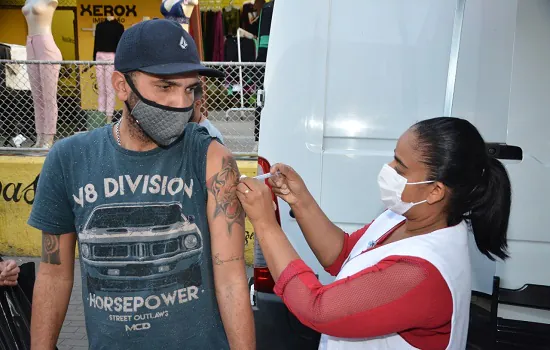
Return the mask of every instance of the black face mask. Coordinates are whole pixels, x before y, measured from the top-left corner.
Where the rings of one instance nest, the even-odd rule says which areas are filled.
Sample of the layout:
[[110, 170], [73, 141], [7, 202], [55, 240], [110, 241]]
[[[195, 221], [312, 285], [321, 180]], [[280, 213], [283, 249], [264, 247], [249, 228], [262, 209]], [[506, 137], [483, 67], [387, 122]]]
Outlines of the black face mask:
[[[194, 109], [194, 104], [188, 107], [183, 108], [179, 108], [164, 106], [144, 98], [135, 87], [130, 77], [125, 76], [128, 83], [133, 92], [135, 93], [139, 100], [133, 108], [130, 107], [126, 100], [125, 103], [131, 114], [145, 134], [151, 138], [154, 142], [163, 147], [168, 147], [182, 135], [185, 127], [193, 117]], [[194, 97], [202, 95], [199, 91]]]

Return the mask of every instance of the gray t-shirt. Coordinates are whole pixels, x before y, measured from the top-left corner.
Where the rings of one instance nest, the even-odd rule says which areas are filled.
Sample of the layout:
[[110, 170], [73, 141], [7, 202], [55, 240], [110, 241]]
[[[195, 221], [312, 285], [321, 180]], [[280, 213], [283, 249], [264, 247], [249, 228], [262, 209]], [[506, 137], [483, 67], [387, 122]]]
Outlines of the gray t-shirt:
[[219, 130], [207, 119], [205, 119], [199, 123], [199, 125], [204, 127], [208, 130], [209, 134], [213, 137], [217, 137], [221, 142], [222, 143], [224, 142], [223, 137]]
[[58, 141], [49, 152], [39, 178], [36, 196], [28, 223], [35, 228], [51, 234], [77, 233], [82, 281], [82, 294], [90, 349], [229, 349], [228, 343], [221, 319], [215, 294], [209, 229], [206, 212], [207, 191], [206, 186], [206, 156], [209, 144], [215, 139], [196, 123], [188, 123], [183, 136], [168, 149], [157, 148], [146, 152], [129, 151], [119, 146], [114, 139], [110, 125]]

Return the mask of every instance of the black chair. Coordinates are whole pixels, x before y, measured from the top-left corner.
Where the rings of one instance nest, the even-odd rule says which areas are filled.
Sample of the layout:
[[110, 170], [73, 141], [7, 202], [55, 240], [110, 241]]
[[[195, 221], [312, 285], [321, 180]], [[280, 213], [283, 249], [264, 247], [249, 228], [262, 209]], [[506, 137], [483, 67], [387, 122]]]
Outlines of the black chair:
[[504, 304], [543, 310], [550, 310], [550, 287], [542, 285], [527, 284], [520, 288], [513, 290], [500, 287], [500, 278], [495, 276], [493, 282], [493, 292], [491, 300], [491, 312], [490, 316], [492, 344], [491, 349], [526, 349], [535, 350], [550, 349], [550, 325], [502, 318], [498, 316], [498, 310], [499, 304]]

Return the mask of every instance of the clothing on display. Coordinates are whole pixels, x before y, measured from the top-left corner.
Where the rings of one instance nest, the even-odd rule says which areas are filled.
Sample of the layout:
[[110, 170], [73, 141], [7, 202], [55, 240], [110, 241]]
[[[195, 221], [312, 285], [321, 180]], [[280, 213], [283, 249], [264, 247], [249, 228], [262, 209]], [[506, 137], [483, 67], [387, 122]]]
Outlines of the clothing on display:
[[[274, 4], [274, 0], [270, 2], [263, 5], [259, 20], [258, 43], [258, 48], [256, 60], [258, 62], [266, 62], [267, 58], [269, 40]], [[255, 113], [255, 125], [254, 130], [255, 142], [259, 141], [259, 137], [261, 113], [261, 107], [257, 105]], [[263, 78], [265, 74], [265, 67], [260, 67], [262, 78], [259, 89], [263, 89]]]
[[223, 10], [223, 21], [224, 31], [225, 35], [229, 35], [236, 36], [237, 34], [237, 30], [240, 25], [240, 13], [241, 15], [240, 9], [232, 6]]
[[115, 52], [119, 41], [125, 29], [123, 25], [117, 21], [113, 19], [114, 20], [106, 20], [97, 24], [95, 31], [94, 42], [94, 47], [93, 60], [97, 60], [97, 52]]
[[[31, 65], [29, 64], [7, 63], [0, 66], [0, 100], [0, 146], [4, 145], [8, 141], [20, 134], [32, 141], [30, 137], [35, 134], [35, 117], [33, 105], [33, 100], [28, 69]], [[2, 43], [0, 46], [1, 54], [0, 59], [23, 60], [27, 60], [27, 46], [14, 44]]]
[[200, 5], [196, 5], [196, 10], [192, 12], [189, 27], [189, 33], [192, 37], [196, 44], [199, 55], [200, 60], [204, 62], [204, 52], [202, 32], [201, 14], [200, 9]]
[[[8, 99], [4, 98], [0, 98], [0, 140], [1, 138], [0, 145], [1, 148], [4, 139], [1, 137], [8, 137], [2, 131], [7, 129], [4, 126], [5, 122], [7, 119]], [[6, 78], [7, 70], [6, 65], [0, 65], [0, 95], [5, 96], [7, 88]], [[0, 59], [11, 60], [11, 49], [9, 45], [0, 44]]]
[[269, 40], [272, 18], [274, 6], [275, 1], [271, 1], [263, 6], [260, 16], [259, 22], [258, 41], [258, 47], [257, 62], [266, 62]]
[[[97, 92], [98, 94], [98, 111], [105, 113], [107, 117], [113, 117], [116, 102], [115, 97], [115, 91], [111, 81], [111, 77], [114, 71], [114, 67], [111, 63], [106, 65], [96, 65]], [[96, 56], [98, 61], [103, 61], [114, 62], [115, 53], [111, 52], [103, 52], [99, 51]]]
[[[121, 37], [125, 30], [123, 25], [114, 19], [110, 20], [107, 19], [96, 26], [94, 46], [94, 60], [104, 62], [114, 62], [116, 49]], [[115, 105], [115, 92], [111, 82], [111, 77], [115, 67], [111, 64], [102, 65], [100, 64], [95, 66], [96, 72], [98, 100], [98, 111], [106, 114], [109, 120], [113, 116]]]
[[[60, 64], [27, 64], [27, 68], [29, 76], [34, 105], [36, 130], [37, 134], [55, 135], [58, 115], [57, 94], [60, 68]], [[62, 60], [62, 55], [54, 40], [52, 34], [41, 34], [37, 35], [32, 35], [27, 37], [27, 43], [26, 47], [28, 60], [41, 60], [58, 61]]]
[[[259, 23], [257, 19], [258, 15], [254, 8], [254, 5], [251, 3], [245, 3], [242, 8], [240, 22], [241, 22], [240, 27], [245, 30], [255, 35], [258, 33]], [[252, 17], [252, 21], [251, 18], [249, 18]]]
[[0, 43], [0, 59], [4, 59], [9, 60], [11, 59], [11, 47], [7, 45], [3, 44]]
[[223, 22], [222, 15], [221, 11], [215, 13], [214, 20], [214, 41], [213, 46], [212, 61], [218, 62], [223, 61], [224, 57], [224, 37]]
[[223, 44], [220, 47], [220, 33], [223, 38], [223, 19], [220, 24], [219, 15], [221, 15], [221, 11], [204, 11], [202, 15], [201, 21], [203, 25], [203, 32], [204, 60], [207, 61], [215, 61], [214, 57], [218, 58], [218, 62], [221, 54], [221, 57], [223, 57], [223, 51], [220, 53], [220, 49], [223, 50]]
[[[254, 40], [244, 37], [240, 37], [241, 62], [254, 62], [256, 57], [256, 46]], [[238, 51], [238, 42], [237, 37], [229, 36], [226, 37], [225, 46], [224, 53], [225, 51], [224, 60], [227, 62], [239, 62]]]
[[[0, 43], [0, 59], [9, 60], [11, 60], [11, 47]], [[2, 91], [6, 86], [6, 66], [1, 64], [0, 69], [0, 91]], [[1, 114], [0, 117], [1, 119]]]
[[[267, 47], [269, 40], [269, 35], [274, 1], [264, 3], [262, 9], [263, 17], [256, 10], [253, 3], [247, 2], [242, 4], [242, 8], [238, 7], [233, 1], [227, 6], [223, 7], [201, 6], [201, 19], [204, 56], [204, 61], [220, 61], [239, 62], [238, 55], [237, 34], [239, 27], [256, 38], [250, 38], [241, 32], [241, 62], [264, 62], [267, 55]], [[261, 44], [259, 47], [257, 38], [261, 39]], [[259, 59], [256, 57], [261, 53]], [[223, 40], [220, 35], [225, 37]]]
[[160, 12], [166, 18], [164, 19], [173, 20], [181, 24], [190, 24], [190, 18], [186, 16], [183, 10], [183, 6], [188, 4], [190, 0], [180, 0], [173, 3], [172, 7], [168, 10], [165, 5], [166, 0], [161, 3]]

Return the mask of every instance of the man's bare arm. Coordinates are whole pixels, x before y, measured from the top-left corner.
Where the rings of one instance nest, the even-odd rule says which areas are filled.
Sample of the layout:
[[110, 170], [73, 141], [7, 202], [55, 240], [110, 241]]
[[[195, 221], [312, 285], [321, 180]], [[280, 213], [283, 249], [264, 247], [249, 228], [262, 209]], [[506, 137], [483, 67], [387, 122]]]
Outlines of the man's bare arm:
[[72, 290], [74, 278], [74, 262], [75, 256], [76, 234], [72, 233], [60, 235], [54, 235], [42, 232], [42, 257], [34, 288], [31, 324], [31, 350], [48, 349], [54, 349], [66, 314]]
[[208, 192], [207, 213], [212, 240], [212, 254], [216, 294], [222, 319], [231, 349], [255, 349], [255, 336], [252, 309], [250, 303], [244, 256], [244, 211], [236, 195], [236, 189], [240, 176], [236, 161], [226, 148], [213, 141], [209, 148], [207, 162], [207, 182]]

